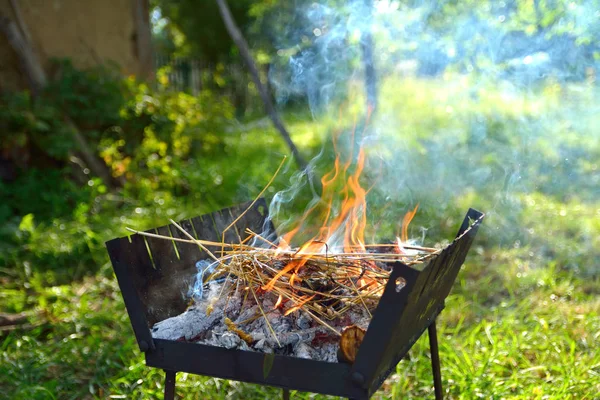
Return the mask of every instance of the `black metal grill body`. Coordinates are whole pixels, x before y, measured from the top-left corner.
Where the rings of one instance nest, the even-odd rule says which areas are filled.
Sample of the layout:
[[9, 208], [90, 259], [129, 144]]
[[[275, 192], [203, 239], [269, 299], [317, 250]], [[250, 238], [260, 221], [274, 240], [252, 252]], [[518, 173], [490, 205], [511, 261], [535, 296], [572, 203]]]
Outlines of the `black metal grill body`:
[[[437, 346], [435, 335], [435, 319], [444, 306], [444, 300], [449, 293], [484, 215], [470, 208], [455, 240], [420, 271], [398, 262], [394, 263], [390, 277], [360, 348], [354, 364], [332, 363], [249, 351], [233, 350], [199, 344], [152, 338], [150, 328], [154, 323], [179, 314], [185, 310], [189, 301], [189, 290], [197, 274], [195, 262], [209, 257], [198, 246], [137, 235], [112, 240], [106, 243], [132, 325], [141, 351], [145, 352], [147, 365], [170, 371], [178, 371], [311, 392], [361, 399], [369, 398], [381, 385], [398, 363], [429, 326], [431, 344]], [[179, 223], [189, 234], [198, 239], [221, 242], [223, 230], [248, 208], [248, 203], [185, 221]], [[247, 228], [256, 232], [275, 231], [267, 219], [267, 204], [261, 199], [254, 204], [225, 236], [225, 242], [238, 242]], [[188, 239], [172, 225], [146, 231], [183, 239]], [[439, 379], [439, 362], [434, 367], [434, 373]], [[442, 391], [436, 381], [436, 391]]]

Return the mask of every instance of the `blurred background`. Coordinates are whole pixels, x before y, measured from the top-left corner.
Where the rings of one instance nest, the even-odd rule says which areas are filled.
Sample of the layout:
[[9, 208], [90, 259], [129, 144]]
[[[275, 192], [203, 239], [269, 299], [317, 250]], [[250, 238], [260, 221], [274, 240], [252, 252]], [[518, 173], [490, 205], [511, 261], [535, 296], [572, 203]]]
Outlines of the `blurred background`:
[[[600, 59], [600, 0], [413, 1], [407, 0], [230, 0], [228, 7], [244, 43], [234, 42], [221, 16], [223, 0], [86, 0], [0, 0], [0, 356], [0, 399], [162, 398], [163, 372], [144, 367], [104, 245], [106, 240], [127, 235], [125, 228], [148, 229], [253, 199], [270, 179], [284, 156], [297, 151], [267, 191], [279, 227], [296, 218], [319, 193], [318, 178], [331, 168], [337, 151], [351, 160], [360, 144], [368, 155], [362, 186], [369, 187], [367, 236], [371, 241], [395, 238], [404, 212], [420, 205], [409, 234], [428, 246], [452, 239], [469, 206], [488, 215], [438, 323], [444, 389], [448, 398], [593, 399], [600, 393], [600, 264], [600, 93], [597, 76]], [[433, 397], [426, 338], [420, 340], [375, 397], [400, 399]], [[279, 390], [179, 373], [176, 393], [183, 398], [256, 399], [281, 396]], [[293, 398], [323, 398], [295, 392]]]

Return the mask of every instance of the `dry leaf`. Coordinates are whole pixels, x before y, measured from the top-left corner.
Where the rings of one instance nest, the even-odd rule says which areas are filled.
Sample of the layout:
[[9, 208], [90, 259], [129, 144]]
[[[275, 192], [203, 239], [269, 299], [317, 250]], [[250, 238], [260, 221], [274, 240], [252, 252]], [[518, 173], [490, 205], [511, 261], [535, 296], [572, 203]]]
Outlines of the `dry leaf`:
[[342, 331], [340, 342], [340, 348], [339, 355], [344, 362], [354, 363], [357, 354], [360, 346], [365, 336], [366, 330], [355, 325], [351, 325], [344, 328]]

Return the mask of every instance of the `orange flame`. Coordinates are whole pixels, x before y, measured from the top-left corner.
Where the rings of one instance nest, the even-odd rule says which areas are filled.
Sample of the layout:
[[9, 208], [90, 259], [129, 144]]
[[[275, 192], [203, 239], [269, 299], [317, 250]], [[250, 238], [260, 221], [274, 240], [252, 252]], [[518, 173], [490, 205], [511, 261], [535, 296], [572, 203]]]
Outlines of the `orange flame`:
[[409, 210], [404, 216], [402, 221], [401, 236], [397, 238], [397, 249], [400, 253], [404, 253], [404, 248], [402, 244], [408, 242], [408, 228], [410, 223], [416, 214], [418, 209], [419, 205], [418, 203], [413, 210]]
[[299, 309], [305, 304], [309, 301], [315, 297], [315, 295], [311, 295], [313, 296], [302, 298], [300, 302], [294, 306], [289, 309], [285, 311], [284, 316], [286, 316]]
[[418, 203], [412, 211], [408, 211], [404, 216], [402, 223], [402, 228], [401, 239], [404, 243], [408, 241], [408, 227], [410, 223], [414, 217], [418, 209], [419, 205]]
[[[337, 144], [340, 132], [333, 134], [333, 144], [336, 156], [333, 168], [322, 177], [322, 193], [321, 200], [305, 211], [297, 226], [282, 236], [277, 249], [278, 252], [290, 249], [290, 244], [296, 234], [302, 229], [305, 220], [319, 210], [324, 210], [319, 218], [324, 222], [314, 237], [303, 244], [295, 254], [293, 259], [270, 280], [263, 288], [266, 292], [272, 290], [278, 280], [290, 273], [288, 284], [293, 287], [294, 281], [302, 279], [298, 276], [299, 271], [310, 259], [310, 253], [320, 253], [326, 250], [328, 242], [334, 234], [343, 228], [343, 246], [344, 252], [366, 252], [364, 236], [364, 232], [366, 225], [366, 197], [367, 191], [360, 184], [360, 180], [365, 164], [366, 157], [362, 146], [358, 151], [354, 171], [349, 175], [349, 170], [353, 163], [352, 152], [346, 161], [342, 163]], [[341, 193], [342, 197], [340, 208], [337, 215], [332, 215], [334, 199]], [[352, 134], [351, 142], [354, 143], [355, 124]], [[339, 188], [340, 184], [344, 184], [341, 190]]]
[[280, 294], [274, 306], [275, 309], [280, 308], [278, 307], [282, 304], [283, 296]]

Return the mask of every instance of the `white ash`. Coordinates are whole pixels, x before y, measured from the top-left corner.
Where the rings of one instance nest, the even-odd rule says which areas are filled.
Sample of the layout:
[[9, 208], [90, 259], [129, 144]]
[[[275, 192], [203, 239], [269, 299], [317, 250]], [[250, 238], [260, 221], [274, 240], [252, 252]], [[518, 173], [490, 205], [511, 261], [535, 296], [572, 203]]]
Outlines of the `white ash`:
[[231, 313], [235, 312], [235, 300], [228, 304], [223, 303], [218, 307], [214, 307], [214, 311], [207, 316], [206, 310], [212, 299], [218, 301], [216, 297], [221, 285], [211, 284], [209, 288], [209, 295], [212, 295], [205, 301], [197, 303], [190, 307], [183, 313], [179, 315], [159, 322], [154, 325], [152, 329], [152, 336], [159, 339], [180, 340], [184, 339], [190, 341], [208, 332], [222, 323], [224, 307], [226, 307], [226, 311]]
[[[204, 292], [204, 297], [180, 315], [158, 322], [152, 327], [152, 334], [154, 338], [198, 343], [226, 348], [286, 355], [329, 362], [338, 362], [339, 337], [315, 321], [301, 309], [285, 317], [280, 310], [274, 308], [277, 297], [272, 292], [260, 295], [259, 300], [268, 320], [268, 324], [251, 294], [242, 293], [235, 291], [233, 295], [227, 295], [228, 290], [222, 291], [222, 285], [213, 283]], [[343, 327], [354, 324], [366, 329], [371, 319], [365, 308], [357, 308], [347, 311], [341, 321], [327, 321], [339, 332]], [[252, 339], [249, 344], [225, 324], [225, 316], [234, 322], [237, 328], [249, 335]], [[273, 335], [271, 329], [276, 333], [276, 339]], [[207, 314], [211, 307], [211, 312]]]

